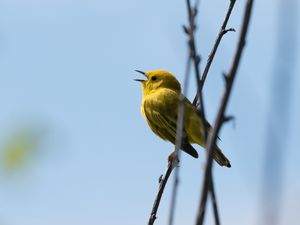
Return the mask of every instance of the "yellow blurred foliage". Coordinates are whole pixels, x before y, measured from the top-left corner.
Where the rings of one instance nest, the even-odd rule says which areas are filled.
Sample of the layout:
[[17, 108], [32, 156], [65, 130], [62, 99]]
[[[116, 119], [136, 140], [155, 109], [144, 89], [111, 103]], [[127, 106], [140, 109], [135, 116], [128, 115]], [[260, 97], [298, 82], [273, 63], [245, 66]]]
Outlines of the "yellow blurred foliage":
[[38, 144], [40, 140], [41, 135], [40, 129], [26, 129], [18, 132], [12, 135], [2, 149], [0, 153], [0, 165], [4, 171], [9, 173], [25, 167], [29, 162], [29, 161], [33, 159], [37, 152]]

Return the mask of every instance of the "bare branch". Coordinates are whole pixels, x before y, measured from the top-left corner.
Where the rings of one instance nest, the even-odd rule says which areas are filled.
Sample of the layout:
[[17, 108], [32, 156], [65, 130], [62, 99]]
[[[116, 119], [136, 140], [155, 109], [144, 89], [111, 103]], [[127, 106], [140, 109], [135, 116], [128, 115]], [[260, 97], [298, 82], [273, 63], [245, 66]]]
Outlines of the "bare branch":
[[[191, 60], [190, 56], [189, 58], [188, 56], [186, 65], [184, 82], [183, 87], [183, 95], [180, 96], [180, 100], [178, 108], [178, 115], [176, 127], [176, 136], [175, 149], [173, 153], [172, 152], [173, 157], [171, 157], [172, 163], [175, 165], [176, 162], [180, 160], [180, 146], [182, 145], [182, 141], [184, 125], [185, 108], [184, 105], [184, 97], [186, 94], [188, 90], [188, 83], [190, 72]], [[169, 225], [172, 225], [173, 223], [174, 218], [177, 192], [179, 180], [179, 167], [175, 168], [175, 173], [174, 180], [172, 194], [170, 208], [169, 221]]]
[[[209, 56], [205, 69], [200, 80], [199, 69], [200, 58], [197, 52], [195, 42], [194, 34], [195, 30], [195, 14], [191, 13], [194, 11], [191, 7], [190, 1], [187, 0], [188, 13], [189, 17], [189, 28], [185, 26], [184, 27], [185, 32], [189, 37], [190, 56], [193, 60], [194, 64], [195, 72], [197, 87], [197, 92], [193, 103], [196, 107], [199, 113], [200, 117], [202, 121], [202, 127], [198, 128], [204, 130], [204, 137], [206, 142], [208, 133], [207, 135], [208, 126], [207, 128], [208, 123], [206, 122], [204, 104], [202, 92], [203, 87], [211, 64], [213, 60], [215, 54], [222, 38], [227, 32], [231, 31], [235, 31], [233, 28], [227, 29], [226, 28], [228, 21], [235, 3], [235, 0], [231, 0], [223, 23], [221, 27], [218, 35], [212, 50]], [[212, 178], [211, 180], [211, 184], [210, 188], [213, 205], [215, 224], [218, 225], [220, 224], [219, 216], [217, 206]], [[196, 7], [198, 3], [194, 6]], [[199, 104], [197, 103], [199, 99]]]
[[[189, 20], [189, 29], [188, 27], [189, 32], [187, 33], [189, 38], [190, 57], [193, 61], [196, 79], [197, 87], [197, 92], [196, 96], [198, 96], [200, 103], [201, 106], [199, 112], [202, 121], [204, 121], [205, 115], [203, 108], [204, 103], [203, 102], [202, 90], [203, 84], [200, 75], [199, 65], [200, 63], [200, 57], [197, 52], [194, 35], [196, 29], [195, 22], [195, 18], [197, 14], [192, 12], [197, 12], [196, 8], [198, 3], [197, 3], [195, 7], [191, 7], [190, 0], [187, 0], [186, 3], [187, 3], [187, 7]], [[202, 122], [203, 125], [206, 122]]]
[[167, 168], [163, 176], [162, 174], [159, 179], [159, 187], [158, 192], [153, 205], [151, 212], [150, 217], [148, 221], [148, 225], [153, 225], [156, 218], [157, 218], [156, 216], [157, 212], [160, 202], [165, 186], [171, 173], [174, 168], [172, 160], [171, 162], [170, 160]]
[[220, 225], [220, 220], [218, 210], [216, 198], [215, 194], [214, 185], [213, 179], [211, 178], [210, 190], [211, 196], [213, 207], [214, 217], [215, 223], [216, 225]]
[[252, 10], [253, 0], [248, 0], [246, 4], [242, 26], [236, 51], [233, 60], [232, 65], [229, 71], [228, 76], [228, 81], [226, 84], [223, 96], [217, 116], [213, 129], [212, 133], [209, 134], [208, 143], [206, 147], [207, 151], [207, 161], [205, 171], [205, 175], [202, 187], [201, 198], [197, 217], [196, 224], [198, 225], [202, 225], [204, 220], [206, 202], [210, 184], [211, 182], [211, 170], [212, 166], [213, 152], [215, 148], [218, 135], [220, 129], [223, 123], [224, 115], [232, 88], [233, 83], [239, 64], [241, 57], [245, 44], [246, 36], [251, 13]]
[[[204, 79], [200, 79], [200, 70], [199, 72], [200, 57], [197, 52], [196, 47], [194, 35], [196, 28], [195, 19], [198, 11], [197, 8], [199, 1], [196, 2], [195, 7], [192, 8], [189, 0], [187, 0], [188, 11], [189, 21], [189, 26], [183, 26], [184, 32], [188, 35], [189, 39], [188, 43], [189, 45], [189, 54], [186, 73], [184, 87], [183, 89], [186, 93], [187, 89], [187, 83], [189, 72], [190, 62], [193, 61], [197, 83], [197, 96], [199, 96], [199, 100], [202, 107], [200, 109], [200, 114], [202, 121], [207, 121], [205, 119], [203, 102], [202, 93], [201, 93], [206, 76]], [[181, 103], [179, 104], [178, 113], [177, 130], [176, 143], [173, 160], [169, 162], [168, 167], [164, 175], [160, 177], [160, 184], [157, 196], [153, 205], [151, 213], [148, 224], [153, 224], [156, 218], [156, 215], [164, 189], [170, 175], [174, 168], [175, 162], [176, 164], [179, 156], [178, 152], [181, 145], [182, 131], [183, 126], [184, 108]], [[174, 171], [176, 172], [174, 180], [170, 215], [169, 219], [169, 223], [172, 224], [175, 208], [175, 202], [179, 178], [178, 177], [178, 168]], [[214, 208], [216, 224], [219, 224], [219, 220], [213, 186], [212, 183], [211, 188], [212, 196], [214, 204]], [[222, 36], [229, 31], [233, 31], [232, 28], [226, 30], [226, 26], [228, 18], [225, 18], [226, 23], [222, 30]], [[231, 0], [231, 4], [236, 1]], [[201, 124], [206, 124], [205, 122]], [[207, 133], [205, 137], [206, 140]], [[230, 16], [231, 10], [229, 14]], [[204, 130], [206, 130], [204, 126]]]
[[[237, 0], [230, 0], [230, 3], [225, 17], [223, 23], [221, 27], [218, 35], [216, 39], [213, 47], [210, 53], [208, 58], [207, 63], [204, 70], [201, 79], [201, 83], [200, 81], [201, 86], [198, 88], [200, 89], [197, 93], [194, 99], [193, 104], [197, 106], [197, 108], [204, 106], [202, 104], [201, 106], [201, 95], [199, 99], [199, 92], [202, 92], [203, 87], [208, 73], [213, 60], [220, 43], [223, 36], [229, 31], [236, 31], [232, 28], [226, 29], [227, 24], [229, 19], [231, 15], [232, 10], [236, 1]], [[199, 104], [198, 102], [197, 104], [198, 100], [200, 100]]]

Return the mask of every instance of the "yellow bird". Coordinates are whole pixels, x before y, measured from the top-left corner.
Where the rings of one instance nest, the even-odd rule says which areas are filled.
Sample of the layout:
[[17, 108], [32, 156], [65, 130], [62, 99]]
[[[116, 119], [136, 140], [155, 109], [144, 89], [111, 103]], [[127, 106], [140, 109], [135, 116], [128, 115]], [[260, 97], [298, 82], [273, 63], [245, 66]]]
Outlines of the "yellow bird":
[[[176, 140], [176, 131], [178, 107], [181, 95], [184, 99], [185, 115], [183, 129], [183, 136], [182, 143], [180, 148], [187, 153], [196, 158], [198, 158], [198, 153], [190, 143], [196, 143], [205, 148], [204, 132], [201, 123], [201, 119], [197, 113], [195, 106], [181, 93], [181, 86], [177, 79], [170, 72], [163, 70], [155, 70], [148, 72], [144, 72], [137, 70], [135, 71], [144, 75], [147, 79], [146, 80], [138, 79], [134, 80], [142, 83], [142, 90], [143, 94], [141, 110], [143, 115], [152, 131], [157, 135], [164, 140], [167, 140], [174, 144]], [[214, 152], [214, 158], [220, 166], [232, 167], [231, 166], [230, 162], [221, 151], [219, 147], [217, 146]], [[204, 122], [208, 125], [208, 132], [212, 131], [211, 127], [207, 121]]]

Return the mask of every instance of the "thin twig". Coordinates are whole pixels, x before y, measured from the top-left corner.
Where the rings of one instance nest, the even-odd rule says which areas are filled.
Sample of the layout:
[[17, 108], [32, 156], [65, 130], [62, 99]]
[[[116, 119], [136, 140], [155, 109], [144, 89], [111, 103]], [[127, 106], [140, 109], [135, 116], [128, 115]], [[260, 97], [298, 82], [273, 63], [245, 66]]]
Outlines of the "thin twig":
[[166, 170], [164, 174], [164, 175], [161, 176], [159, 180], [159, 187], [157, 195], [152, 208], [149, 220], [148, 221], [148, 225], [153, 225], [156, 218], [156, 216], [160, 201], [166, 184], [171, 173], [174, 168], [173, 163], [174, 162], [170, 161]]
[[[197, 108], [199, 108], [199, 104], [197, 103], [199, 98], [198, 95], [199, 92], [202, 92], [203, 87], [208, 73], [213, 60], [220, 43], [223, 36], [229, 31], [236, 31], [232, 28], [226, 29], [227, 24], [232, 12], [232, 10], [236, 1], [237, 0], [230, 0], [230, 3], [228, 9], [221, 27], [217, 37], [215, 41], [214, 45], [208, 57], [207, 62], [202, 75], [201, 77], [200, 86], [200, 91], [196, 93], [196, 95], [193, 101], [193, 104], [197, 106]], [[203, 105], [201, 105], [201, 100], [200, 102], [200, 107], [203, 107]]]
[[[188, 89], [188, 82], [190, 73], [191, 59], [192, 58], [188, 57], [186, 65], [184, 81], [183, 88], [183, 95], [179, 96], [181, 97], [179, 102], [178, 111], [178, 115], [176, 127], [176, 134], [175, 151], [172, 153], [173, 157], [173, 165], [176, 165], [177, 161], [179, 162], [180, 160], [180, 147], [182, 144], [182, 140], [184, 125], [184, 119], [185, 113], [184, 100], [183, 96], [187, 95]], [[176, 200], [177, 193], [179, 181], [179, 168], [178, 166], [175, 170], [173, 187], [171, 201], [170, 207], [169, 222], [168, 224], [171, 225], [173, 224], [175, 212]]]
[[252, 9], [253, 0], [248, 0], [246, 4], [242, 26], [237, 47], [231, 67], [227, 76], [225, 80], [226, 84], [223, 96], [217, 116], [213, 130], [209, 135], [208, 140], [208, 145], [206, 146], [207, 152], [207, 159], [205, 171], [205, 175], [202, 188], [201, 194], [201, 198], [197, 217], [196, 224], [198, 225], [202, 225], [204, 220], [206, 201], [209, 188], [211, 181], [211, 173], [213, 154], [216, 144], [217, 137], [220, 129], [224, 121], [225, 116], [225, 112], [231, 91], [233, 83], [239, 64], [241, 57], [241, 55], [245, 45], [245, 40], [248, 28], [248, 26]]
[[[198, 53], [197, 54], [197, 49], [196, 47], [194, 34], [196, 29], [195, 20], [198, 10], [197, 8], [191, 6], [190, 1], [191, 0], [187, 0], [186, 2], [187, 4], [187, 8], [189, 20], [189, 27], [184, 27], [187, 34], [188, 34], [189, 40], [190, 57], [192, 58], [194, 66], [196, 80], [197, 88], [197, 92], [196, 96], [199, 96], [199, 98], [201, 106], [203, 106], [204, 105], [203, 100], [202, 90], [203, 84], [201, 83], [200, 70], [199, 71], [200, 57]], [[201, 107], [199, 111], [202, 122], [203, 129], [205, 130], [205, 113], [202, 107]]]
[[214, 185], [214, 181], [213, 180], [211, 176], [211, 179], [210, 190], [213, 207], [213, 209], [214, 215], [215, 225], [220, 225], [220, 221], [218, 209], [217, 204], [215, 193]]

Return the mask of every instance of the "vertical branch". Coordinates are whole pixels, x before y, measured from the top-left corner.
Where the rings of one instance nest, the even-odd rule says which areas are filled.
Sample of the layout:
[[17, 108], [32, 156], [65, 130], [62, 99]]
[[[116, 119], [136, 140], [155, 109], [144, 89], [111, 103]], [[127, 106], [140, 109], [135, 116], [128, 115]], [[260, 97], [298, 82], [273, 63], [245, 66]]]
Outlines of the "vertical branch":
[[213, 129], [212, 133], [210, 133], [208, 139], [208, 143], [206, 147], [208, 153], [207, 158], [204, 181], [203, 180], [201, 195], [200, 204], [197, 217], [196, 224], [198, 225], [202, 225], [204, 220], [205, 211], [207, 196], [209, 188], [211, 181], [211, 173], [213, 154], [216, 144], [217, 137], [220, 129], [224, 121], [226, 121], [225, 111], [229, 98], [234, 80], [239, 64], [244, 47], [251, 13], [252, 10], [253, 0], [247, 0], [244, 15], [242, 26], [237, 47], [230, 70], [227, 76], [226, 74], [224, 77], [226, 84], [223, 96], [217, 116]]
[[[204, 130], [204, 136], [205, 142], [207, 139], [207, 130], [208, 130], [205, 116], [205, 112], [202, 92], [205, 81], [211, 64], [213, 60], [222, 38], [228, 31], [234, 31], [234, 29], [226, 29], [226, 27], [236, 0], [231, 0], [225, 17], [214, 45], [209, 56], [203, 74], [200, 80], [200, 75], [199, 68], [200, 58], [197, 52], [194, 35], [196, 27], [195, 24], [195, 18], [197, 14], [197, 10], [198, 2], [196, 2], [195, 6], [196, 7], [192, 8], [189, 0], [187, 0], [187, 4], [189, 20], [189, 28], [184, 27], [186, 32], [189, 36], [190, 57], [193, 59], [196, 79], [197, 85], [197, 92], [193, 103], [196, 107], [199, 113], [200, 117], [202, 121], [202, 127], [198, 128]], [[220, 222], [215, 193], [214, 187], [212, 178], [211, 181], [210, 190], [213, 203], [213, 209], [215, 221], [215, 224], [218, 225], [221, 223]]]
[[216, 199], [214, 188], [214, 183], [212, 178], [211, 176], [210, 191], [212, 200], [213, 208], [214, 216], [215, 224], [218, 225], [220, 224], [220, 220], [218, 210]]
[[197, 48], [196, 47], [194, 34], [196, 29], [195, 20], [198, 11], [196, 7], [197, 5], [195, 7], [191, 7], [190, 0], [187, 0], [186, 3], [187, 3], [187, 7], [189, 22], [189, 26], [187, 27], [184, 26], [184, 29], [187, 34], [189, 39], [189, 43], [190, 57], [192, 59], [194, 67], [196, 80], [197, 88], [197, 92], [196, 96], [198, 96], [201, 106], [199, 112], [200, 116], [202, 120], [202, 125], [204, 130], [205, 119], [205, 115], [203, 99], [202, 90], [203, 84], [201, 80], [199, 67], [200, 61], [200, 57], [197, 52]]
[[[172, 163], [175, 167], [180, 160], [180, 147], [182, 143], [183, 129], [184, 125], [184, 121], [185, 109], [183, 101], [184, 100], [183, 96], [185, 96], [188, 90], [188, 83], [190, 71], [190, 67], [191, 63], [190, 57], [188, 57], [186, 67], [184, 82], [183, 89], [184, 94], [180, 96], [180, 100], [178, 108], [178, 116], [176, 130], [176, 136], [175, 149], [173, 153], [172, 154]], [[170, 209], [169, 220], [168, 224], [171, 225], [173, 224], [175, 212], [176, 199], [179, 181], [179, 168], [178, 166], [175, 170], [173, 187], [171, 200]]]
[[[199, 128], [205, 131], [204, 132], [205, 140], [207, 140], [207, 125], [205, 117], [205, 112], [202, 92], [205, 81], [209, 70], [213, 60], [222, 38], [228, 31], [235, 31], [231, 27], [230, 29], [226, 29], [227, 24], [229, 19], [231, 15], [232, 10], [236, 1], [235, 0], [231, 0], [225, 17], [214, 45], [210, 53], [203, 73], [200, 80], [200, 75], [199, 68], [200, 58], [197, 52], [196, 48], [194, 35], [196, 27], [195, 26], [195, 20], [197, 9], [198, 3], [197, 1], [194, 10], [192, 8], [189, 0], [187, 0], [187, 4], [189, 20], [189, 28], [184, 27], [186, 32], [189, 36], [190, 57], [193, 59], [195, 71], [197, 86], [197, 92], [195, 97], [193, 103], [196, 107], [202, 120], [202, 128]], [[220, 224], [219, 219], [219, 215], [216, 200], [214, 187], [212, 178], [211, 183], [210, 190], [213, 203], [213, 207], [215, 222], [217, 225]]]
[[[235, 2], [235, 0], [231, 0], [229, 8], [218, 36], [216, 42], [207, 62], [202, 79], [200, 76], [199, 63], [200, 65], [200, 57], [197, 53], [194, 35], [196, 29], [195, 20], [197, 13], [197, 9], [200, 2], [197, 0], [194, 7], [191, 7], [190, 0], [187, 0], [187, 4], [189, 21], [189, 28], [184, 26], [184, 31], [188, 34], [189, 38], [189, 54], [185, 77], [184, 88], [183, 90], [186, 92], [190, 65], [191, 61], [193, 61], [195, 72], [197, 87], [197, 94], [200, 104], [199, 113], [201, 118], [203, 122], [202, 125], [205, 132], [205, 140], [207, 139], [206, 124], [204, 107], [202, 93], [203, 86], [210, 66], [222, 37], [226, 33], [234, 29], [230, 29], [226, 30], [226, 26]], [[173, 170], [176, 166], [178, 162], [179, 158], [179, 149], [181, 145], [183, 128], [184, 108], [181, 101], [178, 110], [177, 130], [176, 137], [176, 141], [175, 150], [173, 156], [173, 160], [169, 162], [168, 166], [164, 175], [161, 176], [160, 181], [159, 189], [155, 200], [152, 208], [148, 224], [152, 225], [155, 221], [157, 212], [164, 189], [170, 175]], [[174, 216], [176, 195], [179, 180], [178, 169], [176, 168], [173, 188], [169, 221], [169, 224], [172, 224]], [[216, 224], [219, 224], [219, 219], [215, 196], [213, 182], [211, 178], [210, 190], [213, 202], [213, 206]], [[195, 96], [195, 105], [197, 101]]]
[[[202, 93], [203, 87], [207, 77], [209, 70], [222, 38], [229, 31], [236, 31], [232, 28], [226, 29], [228, 28], [226, 28], [234, 6], [236, 1], [237, 0], [230, 0], [230, 4], [229, 5], [224, 19], [219, 32], [212, 49], [207, 60], [201, 79], [198, 83], [200, 84], [200, 90], [197, 92], [193, 102], [199, 112], [200, 116], [202, 117], [202, 121], [206, 121], [205, 118], [205, 114], [204, 105], [201, 93]], [[220, 222], [218, 210], [215, 193], [213, 180], [211, 177], [211, 180], [210, 191], [213, 204], [213, 208], [215, 223], [216, 225], [220, 224]], [[207, 129], [205, 126], [205, 141], [207, 138]]]

